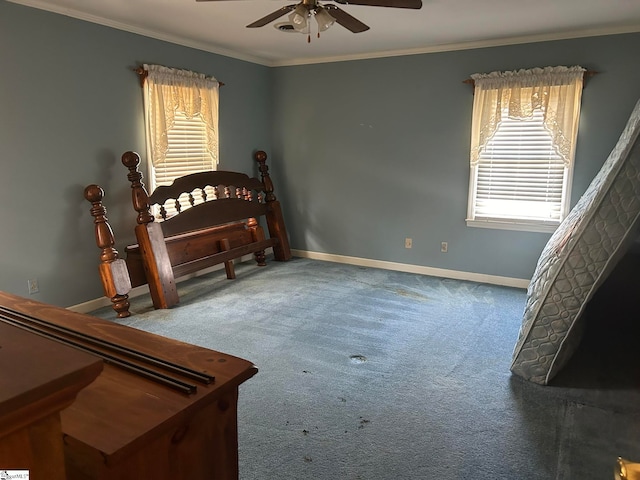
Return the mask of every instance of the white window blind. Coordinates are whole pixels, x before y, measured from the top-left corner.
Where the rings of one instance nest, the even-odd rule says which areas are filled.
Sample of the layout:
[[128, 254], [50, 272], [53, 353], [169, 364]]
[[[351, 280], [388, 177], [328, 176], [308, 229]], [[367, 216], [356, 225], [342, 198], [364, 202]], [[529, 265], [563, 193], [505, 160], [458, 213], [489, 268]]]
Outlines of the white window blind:
[[216, 161], [207, 149], [206, 134], [206, 126], [199, 114], [189, 119], [183, 112], [176, 112], [174, 126], [168, 130], [167, 134], [169, 146], [165, 160], [154, 166], [155, 187], [172, 183], [175, 178], [202, 171], [215, 170], [216, 166]]
[[[164, 160], [152, 168], [153, 180], [153, 188], [164, 185], [169, 185], [177, 178], [194, 173], [216, 169], [215, 159], [207, 149], [206, 134], [206, 126], [199, 114], [189, 118], [182, 112], [176, 112], [174, 125], [167, 131], [168, 150]], [[185, 210], [191, 207], [188, 194], [184, 193], [179, 199], [181, 210]], [[164, 205], [168, 217], [174, 216], [178, 212], [174, 204], [168, 203]], [[160, 209], [156, 205], [153, 209], [153, 214], [160, 220]], [[202, 198], [194, 196], [195, 204], [203, 202]], [[213, 195], [212, 187], [207, 187], [207, 195]]]
[[531, 119], [511, 119], [504, 112], [499, 127], [480, 154], [479, 160], [475, 169], [476, 181], [475, 195], [473, 196], [475, 220], [482, 220], [504, 222], [515, 218], [521, 223], [525, 222], [558, 224], [563, 215], [567, 170], [563, 160], [554, 149], [551, 136], [543, 124], [543, 111], [536, 109]]

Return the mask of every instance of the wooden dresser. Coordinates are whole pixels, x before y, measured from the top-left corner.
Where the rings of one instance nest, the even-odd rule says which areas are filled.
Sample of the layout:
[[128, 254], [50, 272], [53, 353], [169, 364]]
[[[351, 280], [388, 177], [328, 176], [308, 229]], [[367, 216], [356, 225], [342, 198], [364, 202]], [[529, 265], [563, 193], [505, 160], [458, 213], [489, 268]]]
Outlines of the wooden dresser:
[[98, 358], [27, 332], [19, 328], [0, 322], [0, 470], [28, 470], [32, 479], [45, 478], [55, 480], [62, 480], [66, 478], [60, 417], [60, 411], [68, 407], [75, 399], [79, 391], [95, 379], [102, 371], [102, 361]]
[[[101, 356], [104, 360], [104, 369], [94, 381], [78, 393], [75, 401], [60, 413], [67, 479], [222, 479], [238, 479], [237, 408], [238, 386], [258, 372], [251, 362], [229, 355], [184, 343], [57, 307], [0, 292], [0, 323], [19, 324], [25, 329], [39, 323], [38, 328], [59, 337], [58, 341]], [[52, 360], [43, 355], [39, 360], [44, 364]], [[134, 368], [117, 365], [123, 360]]]

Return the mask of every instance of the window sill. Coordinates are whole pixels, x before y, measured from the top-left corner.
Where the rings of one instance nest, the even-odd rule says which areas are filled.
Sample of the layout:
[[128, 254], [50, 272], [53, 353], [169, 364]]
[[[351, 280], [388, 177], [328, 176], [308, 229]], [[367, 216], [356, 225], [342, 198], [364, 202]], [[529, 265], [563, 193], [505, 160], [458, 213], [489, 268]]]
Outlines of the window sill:
[[495, 220], [479, 220], [467, 219], [466, 223], [468, 227], [520, 231], [536, 232], [545, 233], [551, 233], [555, 231], [559, 225], [558, 223], [548, 224], [519, 222], [516, 220], [507, 220], [503, 221]]

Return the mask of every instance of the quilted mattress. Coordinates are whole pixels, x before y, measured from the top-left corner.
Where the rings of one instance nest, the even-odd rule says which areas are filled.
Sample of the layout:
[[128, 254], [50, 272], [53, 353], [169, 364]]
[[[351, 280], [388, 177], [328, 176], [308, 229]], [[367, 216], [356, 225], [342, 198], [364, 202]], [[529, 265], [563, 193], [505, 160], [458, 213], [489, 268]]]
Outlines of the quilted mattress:
[[551, 237], [542, 252], [528, 288], [527, 301], [517, 342], [514, 349], [511, 372], [533, 382], [545, 385], [557, 374], [574, 352], [582, 337], [580, 317], [587, 303], [637, 237], [640, 214], [640, 100], [636, 105], [619, 140], [601, 169], [577, 204]]

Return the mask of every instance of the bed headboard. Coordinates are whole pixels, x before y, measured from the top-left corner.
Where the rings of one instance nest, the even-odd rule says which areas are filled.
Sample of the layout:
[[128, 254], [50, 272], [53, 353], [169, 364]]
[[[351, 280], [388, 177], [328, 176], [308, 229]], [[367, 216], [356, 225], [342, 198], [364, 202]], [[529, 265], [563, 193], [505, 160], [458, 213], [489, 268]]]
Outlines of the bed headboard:
[[[156, 221], [160, 223], [164, 236], [167, 237], [216, 225], [265, 216], [271, 237], [279, 238], [280, 244], [284, 249], [281, 255], [274, 251], [278, 259], [290, 258], [288, 243], [280, 206], [273, 192], [273, 186], [266, 163], [267, 156], [264, 151], [257, 151], [254, 156], [259, 165], [261, 179], [250, 177], [244, 173], [228, 171], [211, 171], [196, 173], [178, 178], [170, 185], [157, 187], [150, 196], [142, 183], [142, 175], [139, 171], [140, 157], [136, 152], [126, 152], [122, 157], [122, 162], [129, 170], [128, 177], [132, 187], [132, 199], [134, 208], [138, 213], [137, 224], [146, 224]], [[158, 205], [158, 218], [154, 217], [152, 206]], [[170, 215], [171, 209], [179, 214]]]
[[[265, 201], [264, 184], [259, 180], [238, 172], [220, 171], [207, 171], [178, 178], [170, 185], [157, 187], [149, 197], [150, 207], [157, 205], [164, 235], [169, 236], [208, 227], [213, 224], [217, 225], [266, 215], [267, 209]], [[174, 210], [177, 214], [170, 216], [167, 210]], [[187, 208], [183, 207], [186, 202]]]

